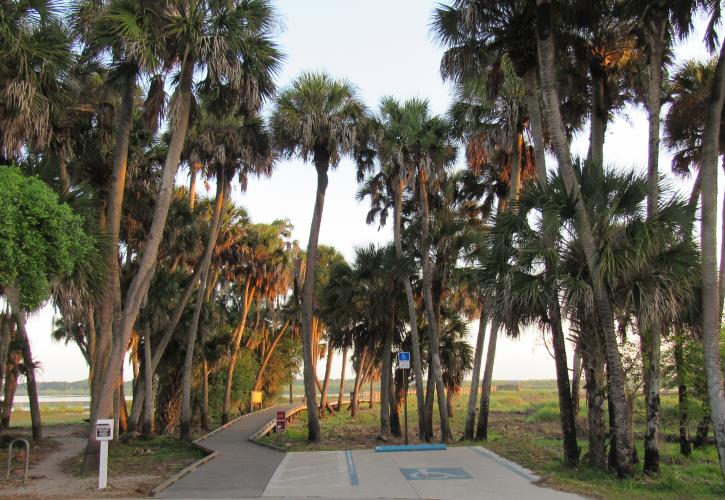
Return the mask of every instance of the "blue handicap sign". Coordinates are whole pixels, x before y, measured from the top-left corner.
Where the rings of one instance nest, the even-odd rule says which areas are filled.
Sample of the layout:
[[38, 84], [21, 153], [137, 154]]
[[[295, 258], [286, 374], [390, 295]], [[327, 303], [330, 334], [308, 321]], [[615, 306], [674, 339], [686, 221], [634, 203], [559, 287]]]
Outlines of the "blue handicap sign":
[[399, 361], [409, 361], [410, 359], [410, 352], [400, 352], [399, 351], [398, 356]]
[[470, 479], [472, 478], [464, 469], [459, 467], [447, 468], [427, 467], [429, 468], [400, 468], [401, 473], [405, 476], [406, 480], [453, 480]]

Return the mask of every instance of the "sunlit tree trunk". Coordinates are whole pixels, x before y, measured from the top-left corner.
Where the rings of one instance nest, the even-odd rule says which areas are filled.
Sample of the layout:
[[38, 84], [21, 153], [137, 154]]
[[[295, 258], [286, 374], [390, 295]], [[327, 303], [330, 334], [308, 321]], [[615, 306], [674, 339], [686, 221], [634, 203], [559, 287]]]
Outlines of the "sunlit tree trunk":
[[333, 351], [328, 343], [326, 351], [326, 358], [325, 373], [322, 386], [320, 400], [320, 411], [323, 412], [325, 408], [329, 406], [328, 403], [328, 392], [329, 388], [332, 365], [333, 357]]
[[143, 370], [145, 385], [149, 390], [145, 391], [144, 399], [143, 423], [142, 428], [142, 438], [149, 439], [153, 437], [153, 424], [154, 418], [153, 395], [153, 376], [152, 367], [151, 344], [150, 330], [148, 327], [145, 332], [144, 343], [144, 363]]
[[479, 414], [475, 437], [476, 440], [487, 440], [488, 434], [488, 421], [493, 370], [497, 341], [499, 330], [499, 322], [494, 320], [492, 323], [489, 335], [487, 354], [482, 384], [482, 390]]
[[340, 381], [339, 391], [337, 403], [337, 410], [341, 412], [343, 408], [344, 396], [345, 380], [348, 350], [346, 347], [342, 351], [342, 363]]
[[485, 340], [486, 319], [483, 300], [480, 307], [479, 324], [476, 345], [475, 347], [474, 360], [470, 390], [468, 401], [464, 434], [464, 439], [469, 440], [473, 440], [475, 436], [475, 426], [476, 406], [478, 398], [478, 391], [483, 353], [483, 347]]
[[[102, 370], [101, 385], [98, 394], [95, 417], [104, 418], [112, 416], [113, 398], [113, 389], [117, 375], [123, 362], [125, 351], [143, 300], [152, 278], [173, 193], [174, 183], [188, 126], [193, 76], [193, 64], [185, 57], [181, 64], [181, 72], [178, 90], [178, 112], [171, 128], [171, 136], [161, 180], [161, 186], [156, 199], [153, 219], [146, 239], [143, 245], [143, 252], [138, 261], [136, 272], [127, 290], [125, 304], [120, 318], [118, 331], [114, 338], [107, 366]], [[87, 473], [98, 465], [99, 442], [95, 438], [95, 426], [90, 426], [87, 444], [83, 462], [83, 471]]]

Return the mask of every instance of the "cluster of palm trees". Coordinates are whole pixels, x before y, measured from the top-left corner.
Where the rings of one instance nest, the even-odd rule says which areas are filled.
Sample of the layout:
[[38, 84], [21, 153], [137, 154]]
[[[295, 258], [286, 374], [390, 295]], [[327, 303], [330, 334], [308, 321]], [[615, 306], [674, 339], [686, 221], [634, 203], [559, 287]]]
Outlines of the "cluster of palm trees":
[[[485, 440], [497, 338], [534, 324], [542, 329], [555, 359], [564, 460], [573, 467], [580, 461], [577, 416], [581, 371], [586, 376], [588, 463], [630, 476], [635, 462], [632, 408], [621, 351], [623, 337], [639, 337], [647, 418], [644, 471], [659, 471], [659, 399], [663, 346], [681, 353], [686, 339], [702, 339], [711, 420], [725, 475], [725, 402], [720, 361], [720, 322], [725, 286], [717, 253], [717, 175], [725, 81], [723, 53], [709, 63], [688, 62], [675, 67], [670, 59], [674, 39], [687, 35], [700, 9], [711, 17], [706, 40], [715, 51], [720, 4], [712, 0], [639, 1], [456, 0], [433, 11], [432, 31], [445, 50], [440, 73], [454, 85], [454, 102], [446, 115], [434, 115], [424, 99], [383, 98], [375, 112], [367, 108], [352, 83], [320, 73], [304, 73], [276, 94], [275, 77], [283, 57], [273, 39], [279, 23], [269, 0], [82, 0], [62, 4], [46, 0], [0, 2], [0, 159], [46, 181], [84, 220], [97, 245], [84, 264], [54, 281], [52, 299], [61, 316], [54, 336], [77, 343], [87, 360], [92, 394], [91, 419], [115, 416], [126, 431], [179, 428], [182, 439], [190, 439], [197, 414], [205, 429], [212, 411], [228, 422], [251, 389], [274, 393], [297, 372], [301, 350], [310, 442], [320, 440], [320, 412], [335, 410], [328, 401], [333, 351], [342, 351], [343, 365], [337, 411], [342, 407], [345, 363], [351, 353], [356, 377], [350, 409], [355, 416], [362, 384], [380, 379], [380, 434], [400, 434], [399, 407], [410, 380], [415, 387], [420, 440], [432, 440], [436, 398], [440, 440], [451, 440], [451, 401], [468, 371], [473, 370], [463, 438]], [[289, 223], [254, 224], [230, 196], [237, 183], [244, 192], [249, 176], [270, 176], [277, 160], [295, 156], [314, 165], [318, 179], [309, 239], [305, 252], [289, 241]], [[335, 249], [318, 245], [329, 172], [347, 155], [358, 165], [359, 199], [369, 199], [368, 223], [387, 224], [392, 210], [393, 240], [388, 246], [359, 248], [351, 265]], [[648, 168], [644, 176], [627, 167], [605, 165], [604, 145], [607, 127], [615, 113], [638, 102], [649, 112]], [[697, 178], [689, 200], [674, 195], [658, 162], [661, 137], [674, 155], [673, 172]], [[121, 380], [126, 353], [134, 360], [133, 406], [127, 416]], [[572, 158], [570, 141], [589, 122], [588, 157]], [[23, 356], [12, 345], [0, 353], [15, 381]], [[413, 353], [409, 381], [393, 365], [397, 349]], [[214, 197], [196, 199], [198, 177], [214, 184]], [[8, 313], [0, 318], [3, 345], [16, 335]], [[475, 349], [465, 341], [467, 321], [480, 320]], [[89, 434], [85, 466], [94, 467], [98, 442]], [[189, 189], [174, 186], [181, 165], [190, 173]], [[700, 246], [692, 236], [700, 198]], [[574, 376], [570, 379], [567, 338], [574, 347]], [[317, 363], [327, 357], [323, 382], [317, 378]], [[260, 115], [265, 101], [273, 107], [268, 121]], [[465, 155], [467, 169], [456, 169], [459, 152]], [[483, 364], [485, 333], [490, 324], [488, 350]], [[674, 355], [678, 375], [686, 368]], [[22, 369], [33, 373], [32, 356]]]

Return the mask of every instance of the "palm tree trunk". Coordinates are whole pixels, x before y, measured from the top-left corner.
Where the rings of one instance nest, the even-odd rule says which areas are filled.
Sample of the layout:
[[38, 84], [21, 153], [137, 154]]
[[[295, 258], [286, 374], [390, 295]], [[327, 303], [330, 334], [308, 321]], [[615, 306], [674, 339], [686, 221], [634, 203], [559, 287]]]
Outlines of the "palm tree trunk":
[[209, 419], [209, 369], [207, 360], [205, 358], [202, 363], [202, 396], [201, 419], [201, 428], [206, 431], [210, 430]]
[[98, 397], [100, 396], [101, 385], [110, 352], [114, 325], [114, 302], [119, 288], [119, 238], [128, 154], [133, 121], [132, 116], [136, 86], [136, 72], [129, 72], [123, 82], [117, 129], [113, 154], [112, 170], [108, 190], [104, 220], [106, 233], [108, 238], [105, 257], [107, 273], [107, 279], [98, 309], [99, 321], [91, 381], [91, 422], [95, 422]]
[[577, 442], [575, 414], [569, 380], [569, 375], [565, 339], [561, 319], [561, 313], [557, 297], [549, 303], [549, 314], [556, 369], [561, 429], [562, 427], [564, 453], [566, 462], [573, 468], [578, 464], [580, 450]]
[[575, 199], [575, 216], [581, 245], [592, 280], [596, 312], [604, 334], [607, 363], [609, 368], [610, 398], [613, 404], [615, 426], [614, 431], [617, 450], [617, 473], [622, 477], [629, 476], [632, 472], [632, 455], [629, 444], [629, 431], [625, 390], [625, 377], [613, 322], [613, 313], [610, 301], [599, 274], [599, 268], [597, 260], [597, 248], [577, 177], [572, 165], [569, 147], [559, 106], [560, 104], [555, 76], [556, 63], [551, 24], [551, 0], [537, 0], [537, 24], [538, 52], [543, 94], [549, 131], [551, 135], [561, 174], [568, 194]]
[[373, 373], [371, 373], [369, 377], [369, 383], [370, 387], [369, 394], [369, 404], [367, 408], [372, 409], [374, 405], [374, 380]]
[[26, 368], [26, 381], [31, 417], [32, 436], [34, 440], [41, 440], [43, 437], [41, 417], [38, 395], [37, 384], [35, 376], [35, 365], [33, 360], [31, 348], [26, 328], [26, 314], [20, 304], [19, 296], [16, 290], [10, 288], [6, 288], [6, 296], [10, 304], [16, 319], [17, 329], [17, 340], [20, 342], [23, 361]]
[[581, 346], [579, 341], [577, 340], [574, 355], [572, 380], [571, 389], [574, 412], [575, 416], [579, 416], [580, 404], [580, 388], [582, 369], [582, 361]]
[[201, 167], [201, 163], [197, 161], [193, 161], [190, 170], [189, 195], [189, 205], [192, 210], [195, 206], [197, 185], [197, 179], [198, 173]]
[[[402, 391], [404, 391], [403, 374], [403, 370], [397, 370], [397, 372], [389, 378], [389, 385], [388, 390], [389, 394], [388, 401], [390, 416], [390, 427], [392, 435], [398, 437], [402, 435], [399, 411], [399, 400], [402, 399]], [[398, 398], [398, 393], [397, 388], [399, 383], [401, 387], [401, 398]]]
[[0, 420], [2, 426], [0, 427], [7, 429], [10, 424], [14, 399], [17, 390], [18, 372], [17, 368], [13, 367], [12, 369], [6, 369], [6, 372], [2, 374], [5, 376], [5, 382], [2, 412], [2, 416]]
[[489, 413], [492, 378], [495, 356], [499, 326], [499, 322], [494, 320], [492, 323], [489, 335], [489, 340], [485, 367], [482, 384], [482, 390], [479, 414], [475, 438], [477, 440], [487, 440], [488, 422]]
[[[659, 184], [659, 174], [658, 165], [660, 145], [660, 118], [663, 77], [663, 61], [665, 49], [666, 19], [662, 18], [656, 22], [649, 23], [649, 32], [647, 36], [651, 51], [650, 55], [647, 103], [648, 119], [648, 139], [647, 212], [648, 218], [654, 217], [658, 210]], [[657, 474], [659, 470], [659, 419], [660, 401], [659, 397], [660, 375], [661, 324], [655, 323], [645, 330], [641, 345], [643, 366], [646, 413], [644, 472], [650, 474]]]
[[[550, 299], [548, 306], [548, 311], [552, 334], [556, 367], [560, 414], [565, 459], [569, 465], [574, 466], [578, 463], [580, 450], [577, 443], [576, 430], [576, 415], [578, 408], [578, 391], [578, 372], [576, 385], [577, 389], [575, 400], [570, 390], [565, 338], [561, 320], [561, 313], [556, 286], [551, 279], [548, 284]], [[524, 86], [534, 139], [534, 144], [538, 182], [546, 190], [548, 182], [546, 170], [543, 129], [535, 71], [531, 69], [524, 75]], [[545, 224], [544, 244], [547, 250], [555, 250], [556, 235], [549, 231], [551, 224]], [[547, 260], [546, 265], [546, 276], [553, 276], [555, 272], [553, 261]], [[544, 214], [544, 218], [549, 218], [550, 214]]]
[[238, 358], [245, 325], [253, 296], [255, 292], [255, 288], [251, 286], [249, 276], [245, 285], [245, 290], [243, 300], [243, 308], [241, 318], [237, 330], [234, 335], [233, 344], [231, 347], [231, 355], [227, 367], [225, 386], [224, 404], [222, 414], [222, 425], [228, 423], [230, 419], [232, 391], [234, 372]]
[[486, 319], [484, 301], [481, 301], [480, 309], [478, 333], [475, 349], [473, 369], [464, 431], [464, 440], [473, 440], [475, 436], [474, 432], [475, 426], [476, 407], [478, 396], [478, 391], [483, 353], [483, 348], [485, 337]]
[[725, 478], [725, 399], [720, 354], [720, 330], [721, 326], [720, 303], [720, 288], [718, 278], [717, 225], [717, 206], [718, 174], [717, 170], [721, 117], [725, 95], [725, 43], [721, 48], [708, 101], [703, 139], [702, 163], [701, 168], [702, 176], [701, 195], [702, 199], [701, 216], [702, 290], [703, 343], [709, 402], [721, 472]]
[[342, 363], [340, 381], [339, 391], [337, 404], [337, 408], [338, 412], [343, 410], [343, 406], [344, 397], [345, 379], [345, 373], [347, 361], [348, 348], [344, 348], [342, 352]]
[[427, 187], [426, 171], [419, 169], [419, 188], [420, 192], [422, 228], [420, 240], [423, 277], [423, 295], [426, 314], [429, 323], [428, 330], [429, 334], [432, 365], [432, 372], [435, 382], [438, 399], [441, 434], [441, 442], [447, 441], [451, 436], [448, 420], [448, 416], [444, 388], [440, 352], [440, 342], [437, 317], [436, 318], [432, 292], [432, 268], [428, 251], [429, 241], [429, 226], [430, 220]]
[[180, 439], [186, 441], [191, 441], [191, 420], [192, 416], [191, 401], [191, 388], [193, 372], [193, 356], [201, 311], [204, 301], [205, 291], [212, 256], [221, 225], [221, 221], [226, 195], [229, 189], [229, 185], [225, 177], [225, 167], [220, 165], [217, 170], [217, 183], [216, 198], [208, 237], [204, 254], [200, 263], [201, 269], [200, 284], [197, 290], [197, 295], [190, 328], [187, 334], [182, 381], [182, 398], [180, 432]]
[[145, 439], [151, 439], [153, 435], [153, 422], [154, 418], [153, 397], [153, 375], [152, 366], [151, 345], [150, 328], [147, 327], [144, 340], [144, 364], [143, 368], [144, 376], [144, 386], [150, 389], [144, 393], [144, 409], [143, 414], [142, 437]]
[[425, 423], [425, 441], [430, 441], [434, 438], [433, 423], [433, 412], [435, 396], [435, 378], [432, 372], [432, 365], [431, 356], [429, 352], [428, 359], [428, 368], [425, 398], [425, 410], [426, 414]]
[[674, 337], [674, 354], [676, 377], [678, 388], [679, 435], [680, 453], [685, 456], [690, 456], [692, 450], [690, 445], [688, 427], [688, 399], [684, 361], [684, 356], [682, 339], [684, 335], [682, 331], [676, 331]]
[[351, 417], [356, 417], [359, 409], [359, 395], [360, 389], [364, 375], [365, 364], [367, 356], [367, 350], [368, 349], [364, 348], [360, 356], [356, 369], [356, 375], [354, 384], [353, 395], [351, 402]]
[[322, 386], [320, 400], [320, 406], [319, 406], [321, 413], [328, 405], [328, 392], [330, 381], [331, 372], [333, 356], [333, 352], [328, 342], [327, 348], [327, 352], [325, 369], [325, 373]]
[[[193, 65], [185, 55], [182, 65], [181, 75], [178, 88], [179, 112], [171, 127], [172, 132], [161, 181], [161, 186], [156, 200], [154, 214], [148, 235], [143, 245], [144, 250], [139, 260], [136, 273], [126, 293], [126, 302], [119, 321], [119, 327], [112, 346], [107, 366], [102, 370], [100, 387], [94, 417], [101, 418], [110, 417], [112, 413], [112, 398], [115, 379], [123, 362], [125, 351], [142, 303], [152, 277], [173, 193], [174, 182], [187, 132], [191, 102], [191, 90], [193, 79]], [[90, 425], [89, 436], [83, 462], [83, 471], [87, 473], [98, 465], [99, 442], [95, 438], [95, 427]]]
[[317, 249], [325, 198], [326, 189], [328, 184], [329, 152], [322, 150], [315, 151], [314, 161], [317, 173], [317, 188], [306, 258], [306, 271], [304, 283], [302, 304], [303, 314], [304, 385], [307, 404], [308, 426], [308, 441], [313, 442], [320, 442], [320, 431], [319, 416], [315, 394], [315, 380], [312, 339], [313, 298], [317, 261]]
[[12, 339], [11, 319], [10, 315], [4, 313], [0, 313], [0, 393], [2, 393], [6, 370], [10, 343]]
[[386, 329], [383, 350], [383, 363], [381, 376], [380, 403], [380, 424], [381, 434], [385, 436], [391, 433], [390, 410], [389, 406], [390, 392], [389, 388], [391, 376], [392, 362], [393, 327], [393, 323]]
[[[424, 403], [424, 398], [421, 353], [420, 352], [420, 343], [417, 325], [417, 316], [414, 296], [409, 276], [402, 276], [401, 279], [405, 292], [407, 305], [411, 339], [411, 345], [416, 388], [416, 399], [418, 415], [419, 429], [419, 439], [424, 439], [425, 421], [426, 417]], [[394, 207], [394, 223], [393, 227], [394, 237], [394, 244], [397, 258], [400, 259], [404, 258], [402, 246], [401, 229], [402, 199], [405, 183], [400, 177], [397, 181], [397, 186], [394, 194], [395, 198]]]
[[592, 88], [590, 122], [590, 136], [587, 168], [593, 169], [592, 174], [599, 179], [603, 179], [603, 150], [608, 116], [608, 111], [605, 101], [604, 92], [605, 80], [604, 70], [592, 67], [591, 72]]

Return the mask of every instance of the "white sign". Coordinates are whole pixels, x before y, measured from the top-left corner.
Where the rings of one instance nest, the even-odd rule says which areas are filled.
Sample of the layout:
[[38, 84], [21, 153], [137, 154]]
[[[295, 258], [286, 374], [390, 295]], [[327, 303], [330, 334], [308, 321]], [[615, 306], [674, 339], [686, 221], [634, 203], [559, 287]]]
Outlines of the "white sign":
[[114, 419], [98, 419], [96, 423], [96, 441], [108, 441], [113, 440]]
[[100, 442], [99, 482], [99, 489], [105, 489], [107, 485], [108, 448], [108, 441], [113, 439], [114, 419], [98, 419], [96, 422], [96, 440]]
[[398, 355], [398, 369], [410, 369], [410, 352], [399, 352]]

